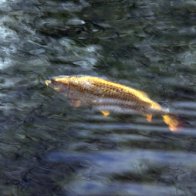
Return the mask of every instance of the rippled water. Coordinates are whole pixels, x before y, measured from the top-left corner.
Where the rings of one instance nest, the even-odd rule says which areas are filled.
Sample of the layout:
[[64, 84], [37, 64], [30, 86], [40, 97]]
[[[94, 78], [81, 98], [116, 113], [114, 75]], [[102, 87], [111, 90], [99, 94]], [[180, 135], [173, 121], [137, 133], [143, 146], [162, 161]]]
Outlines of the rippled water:
[[[36, 1], [0, 0], [0, 100], [0, 123], [0, 189], [1, 195], [196, 195], [196, 182], [196, 81], [195, 77], [196, 71], [196, 3], [192, 0], [161, 0], [157, 1], [111, 0], [106, 1], [98, 0], [74, 0], [66, 1], [60, 0]], [[182, 118], [186, 123], [180, 132], [172, 134], [157, 116], [150, 124], [140, 115], [133, 115], [113, 114], [106, 118], [90, 108], [72, 108], [65, 98], [45, 86], [43, 81], [55, 75], [66, 75], [77, 74], [85, 74], [103, 77], [147, 92], [149, 96], [164, 106], [168, 107]]]

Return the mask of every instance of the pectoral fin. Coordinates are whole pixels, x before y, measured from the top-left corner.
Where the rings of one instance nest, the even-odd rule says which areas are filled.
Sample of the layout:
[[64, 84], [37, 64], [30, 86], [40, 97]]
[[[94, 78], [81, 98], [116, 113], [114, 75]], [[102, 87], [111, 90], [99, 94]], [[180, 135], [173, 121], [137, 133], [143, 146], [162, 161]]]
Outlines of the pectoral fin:
[[69, 102], [71, 106], [76, 107], [77, 108], [81, 106], [81, 101], [78, 99], [71, 99]]
[[109, 113], [111, 112], [102, 110], [101, 112], [104, 117], [107, 117], [111, 114]]
[[152, 122], [152, 114], [147, 114], [146, 116], [146, 120], [149, 122]]

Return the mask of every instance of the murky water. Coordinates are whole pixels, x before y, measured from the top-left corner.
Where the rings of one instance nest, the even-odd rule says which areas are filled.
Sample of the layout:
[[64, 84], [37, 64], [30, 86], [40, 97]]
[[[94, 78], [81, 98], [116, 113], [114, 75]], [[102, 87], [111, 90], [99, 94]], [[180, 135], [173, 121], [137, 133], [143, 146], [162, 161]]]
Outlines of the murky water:
[[[194, 0], [178, 1], [161, 0], [157, 1], [111, 0], [106, 1], [98, 0], [47, 1], [39, 0], [31, 1], [7, 0], [0, 0], [0, 100], [0, 123], [0, 189], [1, 195], [166, 195], [196, 195], [196, 182], [196, 81], [195, 77], [196, 71], [196, 4]], [[152, 99], [169, 108], [186, 121], [185, 127], [179, 133], [171, 133], [158, 116], [149, 124], [142, 115], [133, 115], [113, 114], [105, 119], [100, 113], [88, 108], [73, 108], [62, 96], [50, 89], [45, 87], [43, 81], [55, 75], [85, 74], [103, 77], [147, 92]]]

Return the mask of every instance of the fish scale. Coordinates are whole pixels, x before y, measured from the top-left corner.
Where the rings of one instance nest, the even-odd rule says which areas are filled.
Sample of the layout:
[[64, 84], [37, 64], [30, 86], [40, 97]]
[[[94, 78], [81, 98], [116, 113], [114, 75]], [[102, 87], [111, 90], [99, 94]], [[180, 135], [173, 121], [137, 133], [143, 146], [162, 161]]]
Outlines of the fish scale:
[[[140, 101], [140, 102], [143, 101], [143, 104], [146, 104], [148, 107], [149, 105], [150, 104], [142, 100], [141, 99], [133, 94], [135, 92], [131, 92], [129, 88], [128, 90], [127, 87], [105, 80], [99, 78], [91, 77], [85, 77], [85, 75], [82, 79], [81, 77], [71, 78], [74, 80], [79, 80], [80, 82], [80, 84], [86, 91], [85, 86], [85, 82], [84, 84], [82, 83], [86, 80], [90, 80], [89, 83], [90, 81], [93, 85], [91, 86], [94, 88], [89, 89], [89, 93], [91, 93], [98, 96], [102, 95], [104, 97], [116, 98], [126, 100], [134, 99], [135, 102]], [[97, 93], [98, 92], [100, 93]]]

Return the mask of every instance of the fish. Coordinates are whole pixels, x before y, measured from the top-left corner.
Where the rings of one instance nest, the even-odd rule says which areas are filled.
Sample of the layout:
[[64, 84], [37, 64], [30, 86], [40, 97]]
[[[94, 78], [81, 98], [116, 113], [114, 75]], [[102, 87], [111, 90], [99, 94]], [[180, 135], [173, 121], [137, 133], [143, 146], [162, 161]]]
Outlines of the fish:
[[52, 77], [50, 80], [45, 80], [46, 86], [50, 87], [56, 91], [63, 94], [68, 98], [71, 105], [75, 107], [86, 106], [93, 106], [102, 113], [105, 117], [109, 116], [111, 112], [116, 111], [120, 112], [137, 113], [141, 114], [145, 116], [147, 121], [151, 122], [154, 115], [160, 115], [162, 118], [164, 123], [168, 126], [169, 130], [174, 132], [178, 130], [181, 126], [181, 122], [177, 116], [171, 113], [169, 109], [163, 107], [158, 103], [154, 101], [144, 92], [128, 86], [102, 78], [93, 76], [85, 75], [71, 75], [69, 76], [65, 75]]

